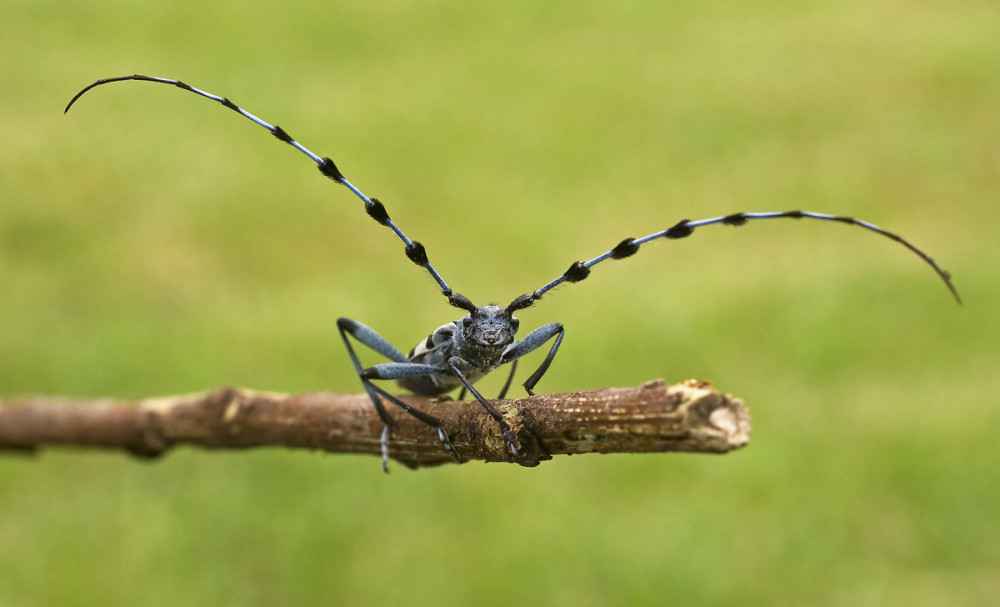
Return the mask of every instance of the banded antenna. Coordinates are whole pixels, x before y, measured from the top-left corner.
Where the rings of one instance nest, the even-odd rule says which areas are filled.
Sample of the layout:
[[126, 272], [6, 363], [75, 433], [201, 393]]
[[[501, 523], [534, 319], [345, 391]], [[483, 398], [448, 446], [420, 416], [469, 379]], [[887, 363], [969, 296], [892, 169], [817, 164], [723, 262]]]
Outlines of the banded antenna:
[[642, 244], [661, 238], [676, 240], [690, 236], [696, 228], [714, 224], [740, 226], [751, 220], [788, 218], [797, 219], [810, 219], [843, 223], [857, 226], [886, 237], [903, 245], [929, 264], [943, 281], [957, 302], [961, 305], [962, 301], [952, 282], [950, 274], [939, 266], [930, 256], [900, 236], [864, 220], [851, 217], [806, 211], [796, 210], [781, 212], [746, 212], [699, 220], [683, 220], [671, 227], [640, 238], [626, 238], [610, 250], [588, 261], [576, 261], [560, 276], [535, 291], [520, 296], [510, 303], [507, 307], [511, 312], [529, 307], [546, 293], [565, 282], [572, 283], [580, 282], [589, 276], [592, 267], [608, 259], [623, 259], [634, 255]]
[[178, 80], [134, 74], [97, 80], [79, 91], [70, 101], [64, 110], [65, 114], [83, 94], [98, 86], [110, 83], [133, 80], [171, 85], [217, 102], [266, 129], [279, 140], [292, 146], [314, 161], [322, 174], [347, 188], [363, 201], [368, 215], [378, 223], [391, 229], [405, 245], [405, 254], [413, 263], [424, 268], [438, 284], [442, 292], [454, 306], [451, 289], [429, 262], [425, 248], [420, 242], [409, 239], [403, 232], [390, 218], [382, 202], [375, 198], [369, 198], [348, 180], [344, 176], [334, 162], [328, 157], [320, 157], [298, 142], [279, 126], [270, 124], [238, 106], [228, 99], [196, 88]]

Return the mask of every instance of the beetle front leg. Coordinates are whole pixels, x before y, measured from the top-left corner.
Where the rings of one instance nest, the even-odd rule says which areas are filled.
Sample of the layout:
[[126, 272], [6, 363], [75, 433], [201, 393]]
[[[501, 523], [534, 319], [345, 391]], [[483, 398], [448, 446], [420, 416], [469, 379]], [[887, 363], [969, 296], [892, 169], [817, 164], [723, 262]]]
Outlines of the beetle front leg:
[[511, 452], [514, 457], [518, 456], [519, 441], [504, 418], [499, 411], [489, 404], [485, 398], [477, 391], [461, 371], [459, 365], [467, 365], [463, 360], [457, 357], [451, 357], [448, 362], [448, 367], [455, 376], [461, 381], [463, 385], [497, 422], [501, 428], [501, 433]]
[[537, 349], [554, 337], [556, 338], [546, 357], [538, 368], [523, 384], [528, 394], [533, 395], [533, 388], [548, 369], [563, 339], [564, 329], [562, 323], [550, 323], [532, 331], [521, 340], [515, 343], [503, 354], [502, 362], [511, 362]]

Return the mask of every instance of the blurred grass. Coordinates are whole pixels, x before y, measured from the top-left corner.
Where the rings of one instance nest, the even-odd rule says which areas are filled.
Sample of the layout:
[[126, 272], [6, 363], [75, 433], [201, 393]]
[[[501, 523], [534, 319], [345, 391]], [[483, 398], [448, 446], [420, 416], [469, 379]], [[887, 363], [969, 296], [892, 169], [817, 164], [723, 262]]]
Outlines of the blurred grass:
[[318, 177], [307, 161], [244, 120], [189, 94], [144, 83], [119, 84], [92, 92], [65, 118], [60, 109], [74, 92], [95, 78], [137, 72], [178, 78], [234, 100], [337, 162], [352, 181], [379, 198], [456, 289], [478, 302], [509, 300], [619, 241], [689, 219], [737, 211], [803, 208], [860, 216], [909, 237], [951, 270], [967, 305], [957, 309], [929, 269], [906, 251], [855, 229], [790, 222], [703, 231], [684, 243], [659, 243], [627, 262], [598, 268], [590, 281], [560, 290], [521, 316], [525, 329], [558, 319], [568, 327], [563, 350], [539, 388], [557, 391], [699, 376], [747, 399], [755, 419], [752, 445], [730, 457], [594, 456], [553, 461], [535, 470], [476, 465], [382, 476], [375, 459], [263, 451], [236, 455], [182, 451], [150, 466], [117, 455], [64, 452], [0, 459], [0, 605], [546, 604], [981, 605], [1000, 595], [1000, 453], [993, 438], [998, 422], [997, 224], [1000, 217], [1000, 8], [992, 2], [728, 2], [420, 3], [168, 3], [145, 9], [114, 2], [64, 3], [7, 1], [0, 36], [0, 394], [159, 395], [233, 384], [272, 390], [358, 390], [333, 322], [340, 314], [365, 321], [405, 349], [456, 314], [349, 193]]

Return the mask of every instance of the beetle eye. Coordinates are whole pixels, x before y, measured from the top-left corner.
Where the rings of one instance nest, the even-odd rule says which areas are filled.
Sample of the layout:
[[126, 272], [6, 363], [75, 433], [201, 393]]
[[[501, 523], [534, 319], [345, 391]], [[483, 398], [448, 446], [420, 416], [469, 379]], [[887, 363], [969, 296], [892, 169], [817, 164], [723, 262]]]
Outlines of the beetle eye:
[[516, 333], [519, 327], [519, 320], [515, 318], [511, 318], [510, 323], [511, 331], [512, 333]]

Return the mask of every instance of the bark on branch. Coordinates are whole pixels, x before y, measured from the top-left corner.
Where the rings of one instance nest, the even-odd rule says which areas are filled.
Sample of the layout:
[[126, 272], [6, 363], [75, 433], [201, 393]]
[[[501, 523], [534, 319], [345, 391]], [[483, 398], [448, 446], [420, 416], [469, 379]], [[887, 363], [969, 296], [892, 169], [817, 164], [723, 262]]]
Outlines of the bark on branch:
[[[24, 397], [0, 401], [0, 450], [34, 451], [48, 445], [123, 449], [139, 457], [157, 457], [178, 444], [227, 449], [272, 446], [379, 455], [382, 424], [366, 394], [340, 395], [325, 393], [283, 394], [228, 388], [198, 394], [128, 401], [105, 399], [85, 401], [50, 397]], [[749, 414], [740, 399], [717, 391], [708, 383], [691, 380], [670, 386], [659, 379], [634, 388], [614, 388], [493, 401], [518, 437], [522, 449], [516, 461], [507, 450], [496, 423], [479, 404], [404, 395], [402, 400], [440, 419], [462, 461], [512, 462], [531, 467], [558, 454], [686, 451], [721, 454], [748, 444], [750, 427]], [[394, 419], [389, 456], [412, 469], [451, 462], [433, 429], [387, 404]]]

